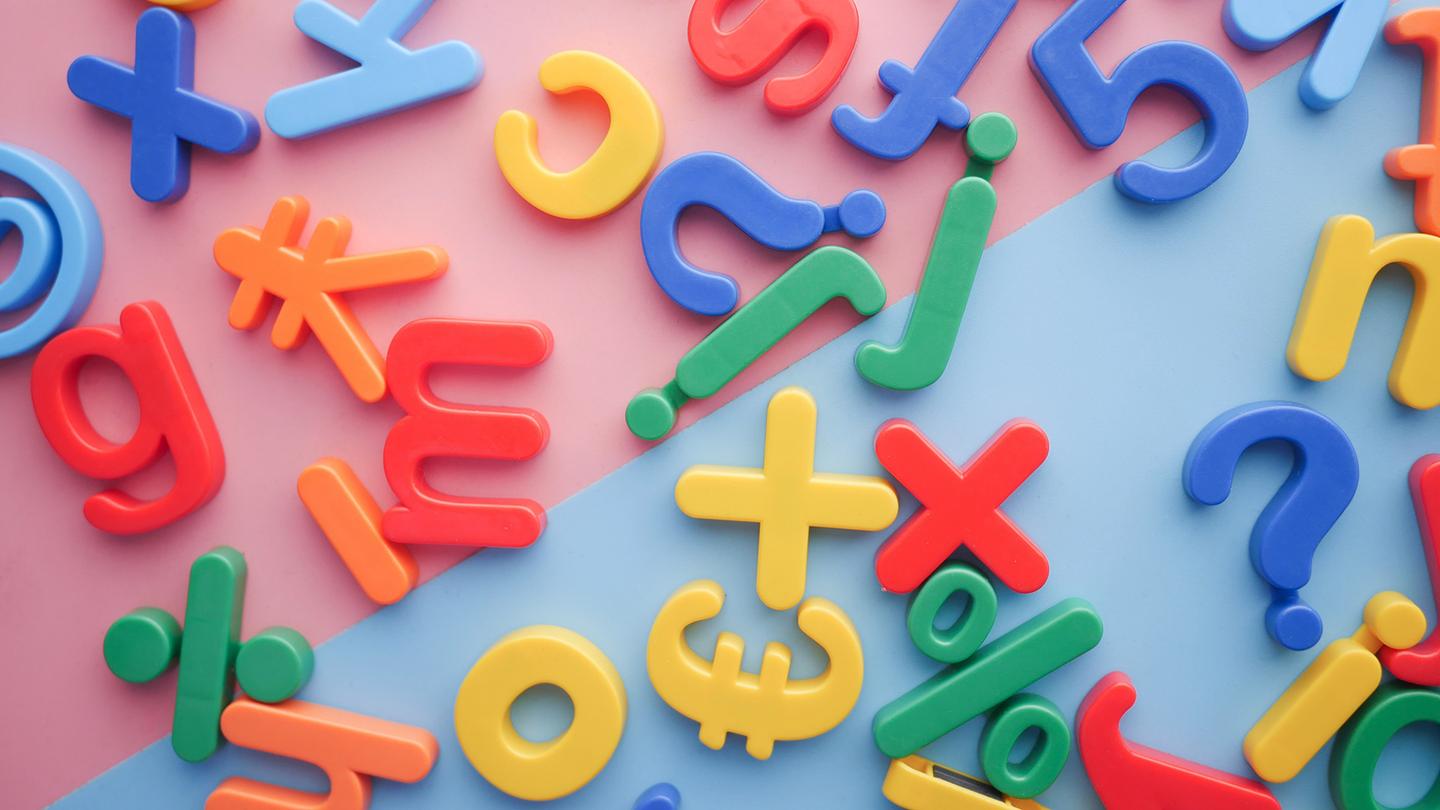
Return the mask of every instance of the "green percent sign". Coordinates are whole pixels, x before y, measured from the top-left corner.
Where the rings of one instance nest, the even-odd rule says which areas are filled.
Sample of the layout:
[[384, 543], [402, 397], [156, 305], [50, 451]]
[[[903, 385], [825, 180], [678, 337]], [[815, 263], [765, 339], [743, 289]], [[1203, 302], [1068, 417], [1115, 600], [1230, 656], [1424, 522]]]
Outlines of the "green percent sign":
[[313, 669], [313, 650], [305, 638], [293, 629], [278, 627], [262, 631], [243, 645], [239, 642], [247, 569], [244, 558], [238, 550], [222, 546], [197, 558], [190, 570], [184, 629], [172, 614], [154, 607], [138, 608], [112, 623], [102, 644], [106, 664], [114, 675], [130, 683], [148, 683], [166, 672], [178, 656], [179, 662], [171, 745], [181, 758], [192, 763], [205, 760], [216, 751], [221, 740], [219, 725], [221, 714], [232, 698], [236, 679], [249, 697], [261, 702], [276, 703], [289, 699], [306, 683]]
[[836, 246], [824, 246], [806, 255], [696, 345], [677, 363], [676, 377], [662, 388], [645, 389], [633, 398], [626, 410], [626, 423], [634, 435], [647, 440], [657, 440], [673, 429], [679, 408], [692, 399], [710, 397], [830, 300], [844, 297], [858, 313], [868, 317], [882, 309], [886, 299], [885, 287], [871, 266], [855, 252]]
[[941, 377], [950, 359], [997, 207], [997, 194], [990, 181], [994, 166], [1009, 156], [1017, 143], [1017, 131], [1011, 119], [997, 112], [977, 116], [967, 129], [967, 145], [971, 158], [965, 176], [953, 185], [948, 194], [920, 285], [917, 289], [903, 337], [897, 345], [889, 346], [869, 340], [856, 351], [855, 364], [859, 373], [871, 383], [896, 390], [916, 390], [930, 385]]
[[[966, 565], [951, 563], [940, 568], [912, 597], [906, 618], [911, 638], [924, 654], [950, 666], [882, 708], [872, 724], [876, 744], [889, 758], [906, 757], [976, 717], [994, 711], [981, 738], [981, 762], [988, 780], [1001, 792], [1017, 798], [1032, 798], [1050, 787], [1059, 776], [1070, 754], [1071, 732], [1060, 710], [1048, 699], [1021, 691], [1099, 645], [1103, 631], [1102, 621], [1091, 603], [1079, 598], [1066, 599], [982, 647], [996, 620], [998, 602], [995, 590], [982, 573]], [[934, 623], [941, 606], [956, 592], [970, 597], [965, 613], [952, 626], [939, 630]], [[1034, 727], [1040, 735], [1031, 752], [1018, 764], [1009, 758], [1021, 736]]]

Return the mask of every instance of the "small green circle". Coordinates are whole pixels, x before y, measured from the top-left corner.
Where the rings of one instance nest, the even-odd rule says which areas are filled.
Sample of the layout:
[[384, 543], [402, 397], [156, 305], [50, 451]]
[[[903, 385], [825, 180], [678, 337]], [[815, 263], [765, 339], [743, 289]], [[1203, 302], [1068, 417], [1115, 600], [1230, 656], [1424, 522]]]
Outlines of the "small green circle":
[[[1376, 769], [1384, 750], [1402, 729], [1417, 723], [1428, 723], [1440, 726], [1440, 692], [1389, 684], [1379, 688], [1337, 735], [1331, 759], [1329, 778], [1333, 800], [1340, 810], [1395, 810], [1375, 799], [1373, 786]], [[1440, 778], [1421, 799], [1403, 810], [1440, 810]]]
[[[983, 643], [994, 625], [998, 612], [998, 600], [994, 588], [983, 574], [972, 567], [957, 563], [951, 563], [943, 566], [930, 576], [912, 597], [907, 612], [907, 628], [914, 644], [924, 654], [941, 663], [957, 663], [972, 656]], [[970, 598], [961, 616], [948, 629], [935, 628], [935, 620], [944, 603], [955, 593], [965, 593]]]
[[673, 428], [677, 417], [676, 411], [661, 389], [651, 388], [638, 393], [631, 401], [626, 410], [626, 423], [633, 434], [642, 439], [653, 441], [662, 438]]
[[178, 621], [170, 614], [157, 608], [146, 607], [134, 610], [112, 623], [104, 638], [103, 653], [107, 666], [114, 675], [129, 683], [145, 683], [165, 672], [178, 655], [183, 632]]
[[1012, 152], [1018, 140], [1018, 131], [1012, 120], [1002, 113], [991, 112], [975, 117], [968, 126], [966, 135], [967, 145], [974, 158], [988, 163], [995, 164], [1005, 160]]
[[264, 630], [241, 646], [235, 662], [236, 678], [242, 689], [252, 698], [263, 703], [277, 703], [289, 699], [303, 687], [313, 671], [314, 655], [312, 647], [302, 635], [290, 628], [276, 627]]
[[[1012, 797], [1027, 799], [1038, 795], [1053, 785], [1060, 775], [1069, 757], [1071, 746], [1071, 731], [1063, 715], [1054, 703], [1041, 696], [1023, 693], [1014, 696], [993, 713], [981, 737], [981, 762], [986, 777], [995, 788]], [[1019, 763], [1012, 763], [1010, 757], [1020, 737], [1032, 727], [1038, 731], [1039, 737], [1030, 753]]]

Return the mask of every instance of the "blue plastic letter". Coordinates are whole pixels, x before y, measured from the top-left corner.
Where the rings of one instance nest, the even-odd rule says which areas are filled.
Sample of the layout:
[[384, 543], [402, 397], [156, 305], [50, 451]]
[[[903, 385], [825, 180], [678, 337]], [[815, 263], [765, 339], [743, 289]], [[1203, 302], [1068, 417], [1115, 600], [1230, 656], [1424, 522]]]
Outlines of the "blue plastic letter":
[[1299, 95], [1308, 107], [1318, 110], [1329, 109], [1341, 101], [1353, 90], [1365, 61], [1383, 26], [1391, 0], [1228, 0], [1223, 15], [1224, 27], [1233, 43], [1252, 51], [1267, 51], [1292, 37], [1322, 17], [1334, 13], [1328, 31], [1317, 47], [1300, 80]]
[[676, 787], [668, 783], [659, 783], [644, 791], [633, 806], [633, 810], [679, 810], [681, 803], [681, 797]]
[[1192, 499], [1209, 506], [1226, 501], [1232, 487], [1236, 464], [1247, 449], [1260, 442], [1278, 440], [1290, 444], [1296, 458], [1291, 474], [1256, 520], [1251, 536], [1250, 551], [1253, 567], [1272, 587], [1274, 595], [1266, 614], [1266, 627], [1273, 638], [1291, 650], [1306, 650], [1319, 641], [1324, 627], [1317, 612], [1298, 596], [1298, 590], [1310, 581], [1314, 554], [1321, 541], [1350, 504], [1359, 483], [1359, 462], [1350, 439], [1336, 423], [1318, 412], [1298, 403], [1267, 401], [1237, 407], [1216, 417], [1195, 438], [1184, 462], [1183, 486]]
[[892, 160], [906, 159], [919, 150], [938, 124], [958, 131], [970, 121], [970, 110], [956, 95], [1016, 5], [1016, 0], [957, 0], [956, 4], [913, 69], [893, 59], [885, 61], [879, 69], [879, 82], [894, 96], [886, 109], [878, 118], [866, 118], [850, 105], [841, 105], [832, 113], [832, 125], [843, 138], [854, 146], [876, 157]]
[[184, 16], [165, 8], [152, 8], [141, 14], [136, 26], [135, 69], [95, 56], [81, 56], [70, 65], [67, 79], [70, 90], [77, 98], [132, 120], [131, 187], [140, 198], [152, 202], [172, 202], [182, 197], [189, 187], [190, 147], [192, 143], [222, 154], [246, 153], [257, 145], [261, 129], [253, 115], [193, 92], [195, 36], [193, 24]]
[[358, 63], [357, 67], [278, 92], [266, 103], [265, 121], [276, 134], [287, 139], [302, 138], [394, 112], [471, 89], [480, 80], [481, 60], [470, 46], [458, 41], [448, 41], [413, 52], [398, 41], [417, 24], [435, 0], [376, 0], [358, 22], [323, 0], [301, 0], [294, 13], [295, 24], [304, 34]]
[[1248, 129], [1248, 103], [1242, 86], [1230, 67], [1211, 51], [1191, 42], [1165, 41], [1144, 47], [1122, 60], [1110, 78], [1105, 78], [1083, 44], [1122, 4], [1125, 0], [1077, 0], [1033, 43], [1030, 56], [1032, 71], [1082, 143], [1092, 149], [1102, 149], [1114, 143], [1123, 132], [1130, 110], [1143, 91], [1157, 85], [1169, 85], [1187, 96], [1201, 112], [1206, 131], [1204, 144], [1192, 163], [1172, 170], [1140, 161], [1125, 162], [1115, 173], [1116, 186], [1127, 196], [1148, 203], [1174, 202], [1194, 195], [1218, 180], [1233, 163], [1242, 148]]
[[646, 261], [655, 280], [666, 294], [685, 308], [703, 315], [722, 315], [735, 308], [740, 290], [732, 277], [700, 269], [683, 258], [678, 245], [678, 223], [681, 215], [689, 206], [704, 205], [720, 212], [752, 239], [774, 250], [802, 250], [817, 241], [822, 234], [842, 230], [859, 239], [874, 235], [884, 224], [886, 212], [881, 197], [868, 190], [851, 191], [838, 206], [823, 207], [815, 202], [785, 197], [734, 157], [714, 152], [702, 152], [683, 156], [669, 165], [656, 177], [646, 195], [641, 213], [641, 238]]
[[0, 173], [28, 185], [41, 198], [39, 202], [26, 198], [0, 197], [0, 240], [14, 227], [21, 235], [21, 251], [14, 269], [0, 284], [0, 312], [15, 312], [44, 299], [24, 320], [0, 332], [0, 360], [33, 351], [57, 333], [76, 324], [89, 305], [100, 277], [103, 254], [103, 234], [96, 209], [82, 186], [67, 171], [49, 159], [21, 147], [0, 143]]

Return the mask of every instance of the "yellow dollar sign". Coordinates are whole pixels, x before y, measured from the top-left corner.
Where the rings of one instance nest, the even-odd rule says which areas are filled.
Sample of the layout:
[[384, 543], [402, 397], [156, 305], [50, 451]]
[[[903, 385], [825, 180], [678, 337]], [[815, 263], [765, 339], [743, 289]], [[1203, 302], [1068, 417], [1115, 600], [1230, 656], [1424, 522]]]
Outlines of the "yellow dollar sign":
[[721, 749], [729, 732], [747, 736], [746, 750], [754, 759], [769, 759], [776, 740], [799, 740], [820, 736], [838, 725], [853, 710], [862, 686], [864, 663], [859, 636], [848, 616], [836, 604], [819, 597], [808, 598], [798, 607], [798, 627], [829, 656], [829, 665], [818, 678], [790, 681], [791, 649], [775, 641], [766, 645], [759, 675], [740, 671], [745, 641], [729, 631], [719, 634], [713, 661], [702, 659], [685, 643], [684, 632], [689, 625], [718, 616], [725, 600], [724, 590], [714, 581], [697, 580], [679, 588], [662, 608], [653, 625], [647, 646], [647, 667], [652, 684], [662, 699], [678, 712], [700, 723], [699, 740], [712, 749]]

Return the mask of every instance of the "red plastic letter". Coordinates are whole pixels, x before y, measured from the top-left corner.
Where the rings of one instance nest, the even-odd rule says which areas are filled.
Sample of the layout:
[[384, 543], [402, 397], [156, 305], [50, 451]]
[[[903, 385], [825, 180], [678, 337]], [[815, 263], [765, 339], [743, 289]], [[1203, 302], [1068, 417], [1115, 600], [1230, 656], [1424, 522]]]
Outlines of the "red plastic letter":
[[401, 503], [385, 512], [381, 530], [393, 542], [512, 547], [529, 546], [544, 528], [544, 507], [527, 499], [486, 499], [445, 495], [428, 486], [420, 467], [425, 458], [441, 456], [520, 461], [539, 453], [548, 441], [549, 425], [541, 414], [531, 409], [459, 405], [438, 398], [428, 385], [429, 368], [441, 364], [514, 367], [533, 367], [548, 358], [553, 336], [543, 324], [532, 322], [490, 322], [424, 318], [407, 324], [394, 337], [387, 358], [387, 375], [390, 392], [407, 414], [391, 430], [384, 446], [384, 466], [388, 483]]
[[764, 95], [767, 106], [776, 113], [797, 115], [815, 107], [831, 92], [848, 66], [859, 32], [859, 16], [853, 0], [763, 0], [733, 31], [721, 31], [718, 21], [734, 0], [696, 0], [691, 12], [688, 31], [690, 49], [701, 69], [714, 81], [735, 85], [749, 83], [774, 66], [810, 28], [822, 30], [829, 40], [818, 63], [799, 76], [772, 79], [767, 83]]
[[1112, 810], [1280, 810], [1281, 805], [1259, 781], [1243, 778], [1126, 741], [1120, 733], [1119, 723], [1136, 701], [1136, 690], [1127, 675], [1115, 671], [1101, 679], [1083, 701], [1077, 715], [1077, 740], [1084, 766], [1103, 805]]
[[875, 437], [875, 449], [881, 465], [921, 502], [923, 508], [907, 520], [878, 550], [874, 564], [881, 587], [892, 592], [912, 592], [959, 548], [967, 548], [1005, 584], [1019, 593], [1038, 591], [1048, 579], [1049, 563], [1042, 551], [998, 508], [1042, 463], [1048, 455], [1048, 437], [1035, 423], [1017, 419], [1007, 423], [959, 470], [910, 422], [894, 418], [882, 425]]
[[[159, 303], [148, 301], [128, 305], [121, 313], [119, 326], [79, 326], [57, 336], [40, 351], [32, 372], [31, 397], [42, 432], [59, 456], [72, 468], [89, 477], [110, 480], [133, 474], [153, 464], [168, 447], [176, 468], [176, 483], [167, 495], [145, 502], [113, 488], [87, 498], [83, 513], [94, 527], [116, 534], [138, 534], [167, 526], [208, 502], [220, 488], [226, 467], [218, 432], [169, 317]], [[79, 374], [85, 362], [95, 356], [115, 362], [137, 392], [140, 415], [136, 432], [123, 444], [114, 444], [97, 432], [86, 415], [78, 393]]]
[[[1409, 477], [1413, 501], [1437, 607], [1440, 608], [1440, 455], [1431, 454], [1421, 458], [1412, 466]], [[1433, 632], [1427, 640], [1407, 650], [1384, 649], [1381, 653], [1381, 661], [1397, 678], [1420, 686], [1440, 687], [1440, 631]]]
[[210, 795], [205, 805], [206, 810], [363, 810], [370, 805], [372, 776], [411, 784], [427, 777], [438, 755], [438, 741], [426, 730], [319, 705], [293, 700], [277, 705], [262, 704], [244, 698], [233, 701], [221, 717], [222, 730], [227, 740], [240, 746], [311, 763], [324, 770], [332, 785], [328, 795], [322, 796], [243, 778], [227, 779]]

